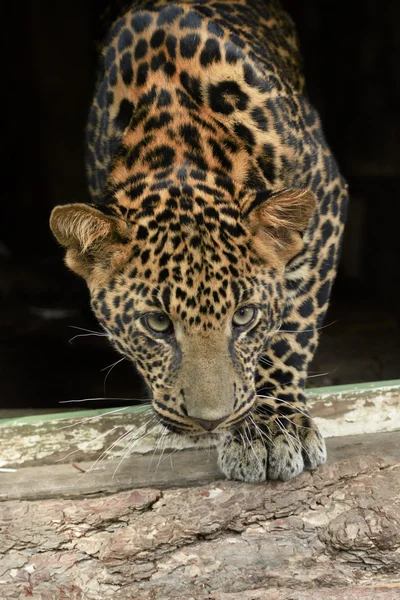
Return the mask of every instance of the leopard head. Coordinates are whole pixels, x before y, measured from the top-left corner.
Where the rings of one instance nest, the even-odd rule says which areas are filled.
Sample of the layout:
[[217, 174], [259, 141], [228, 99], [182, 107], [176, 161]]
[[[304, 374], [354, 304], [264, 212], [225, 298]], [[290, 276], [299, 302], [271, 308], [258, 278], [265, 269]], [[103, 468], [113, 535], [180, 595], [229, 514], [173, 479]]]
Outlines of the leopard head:
[[286, 190], [272, 195], [265, 192], [250, 194], [241, 203], [241, 209], [225, 199], [191, 193], [183, 187], [172, 187], [159, 193], [144, 197], [127, 218], [105, 213], [90, 205], [77, 204], [55, 207], [49, 222], [55, 237], [67, 249], [66, 265], [85, 278], [90, 289], [92, 308], [115, 347], [134, 362], [151, 388], [153, 408], [163, 424], [175, 432], [197, 435], [213, 430], [230, 430], [242, 422], [251, 410], [256, 398], [255, 379], [256, 365], [270, 337], [279, 326], [286, 303], [285, 265], [302, 250], [302, 233], [307, 226], [315, 205], [314, 195], [309, 190]]

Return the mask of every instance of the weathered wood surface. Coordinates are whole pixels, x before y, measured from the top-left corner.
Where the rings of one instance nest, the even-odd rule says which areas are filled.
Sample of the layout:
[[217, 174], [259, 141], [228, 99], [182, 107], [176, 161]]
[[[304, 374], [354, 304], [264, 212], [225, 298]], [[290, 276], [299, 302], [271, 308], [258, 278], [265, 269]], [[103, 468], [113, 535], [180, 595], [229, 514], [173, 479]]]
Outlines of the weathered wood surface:
[[[200, 450], [184, 450], [180, 452], [167, 452], [163, 454], [150, 452], [144, 455], [134, 454], [128, 457], [102, 461], [85, 461], [76, 463], [73, 455], [68, 464], [53, 464], [36, 467], [24, 467], [10, 473], [0, 473], [0, 500], [23, 499], [32, 500], [62, 497], [78, 498], [83, 496], [116, 493], [121, 491], [149, 487], [164, 489], [174, 487], [196, 486], [210, 483], [221, 478], [216, 462], [216, 452], [212, 451]], [[391, 432], [378, 434], [370, 434], [332, 438], [327, 440], [328, 456], [329, 464], [351, 457], [374, 454], [385, 460], [394, 460], [400, 462], [400, 432]], [[86, 473], [79, 472], [73, 465], [77, 466]]]
[[[155, 423], [150, 412], [143, 411], [143, 407], [128, 408], [125, 412], [124, 408], [108, 409], [109, 414], [103, 414], [99, 411], [91, 411], [62, 415], [46, 416], [47, 420], [41, 420], [40, 415], [33, 418], [0, 421], [0, 468], [15, 468], [53, 464], [57, 461], [68, 464], [72, 461], [76, 462], [94, 460], [109, 448], [106, 458], [111, 460], [125, 453], [129, 436], [140, 438], [131, 450], [137, 453], [145, 453], [154, 448], [160, 436], [159, 430], [153, 427]], [[390, 431], [400, 427], [400, 382], [387, 382], [379, 384], [364, 384], [360, 386], [338, 386], [325, 391], [315, 392], [311, 389], [308, 394], [311, 413], [325, 437], [352, 435]], [[165, 447], [174, 448], [174, 442], [164, 438]], [[80, 406], [84, 408], [84, 402]]]
[[[331, 463], [312, 473], [306, 473], [291, 482], [270, 482], [257, 486], [216, 480], [212, 459], [202, 465], [209, 482], [202, 485], [164, 489], [155, 485], [95, 497], [36, 500], [5, 500], [0, 503], [0, 597], [9, 600], [31, 597], [43, 600], [94, 600], [110, 598], [117, 600], [201, 600], [269, 600], [398, 599], [400, 595], [400, 433], [388, 433], [371, 436], [360, 436], [329, 441]], [[124, 463], [130, 468], [143, 457], [130, 458]], [[201, 462], [198, 456], [191, 469], [197, 472]], [[92, 493], [99, 493], [105, 488], [100, 485], [92, 487]], [[187, 455], [196, 456], [193, 452], [185, 451], [175, 457]], [[182, 474], [174, 471], [178, 486]], [[376, 456], [364, 455], [367, 449]], [[161, 468], [170, 467], [168, 459]], [[346, 454], [351, 458], [338, 462]]]

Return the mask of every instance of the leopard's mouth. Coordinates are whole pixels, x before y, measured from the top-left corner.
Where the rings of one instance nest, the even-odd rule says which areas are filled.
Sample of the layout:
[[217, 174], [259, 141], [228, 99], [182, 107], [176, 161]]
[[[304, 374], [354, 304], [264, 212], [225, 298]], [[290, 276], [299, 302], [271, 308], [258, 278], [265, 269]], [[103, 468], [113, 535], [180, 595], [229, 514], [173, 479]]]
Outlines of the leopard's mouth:
[[220, 419], [214, 422], [200, 419], [196, 420], [192, 419], [186, 415], [182, 415], [182, 422], [177, 420], [176, 418], [172, 418], [160, 413], [155, 408], [154, 411], [161, 424], [173, 434], [190, 436], [192, 438], [198, 438], [210, 440], [214, 437], [220, 437], [234, 432], [242, 427], [248, 419], [253, 407], [251, 404], [245, 412], [235, 417], [234, 413], [225, 419]]

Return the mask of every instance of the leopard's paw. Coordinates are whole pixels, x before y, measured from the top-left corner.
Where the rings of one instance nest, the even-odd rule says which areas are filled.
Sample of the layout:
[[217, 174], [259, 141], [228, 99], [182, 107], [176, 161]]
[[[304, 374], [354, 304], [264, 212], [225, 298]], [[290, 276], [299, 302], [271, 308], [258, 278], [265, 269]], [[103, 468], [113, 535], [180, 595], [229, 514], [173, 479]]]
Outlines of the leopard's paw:
[[299, 426], [285, 419], [281, 419], [278, 426], [269, 427], [270, 435], [251, 439], [249, 435], [232, 435], [225, 439], [218, 451], [218, 466], [227, 478], [253, 483], [267, 480], [288, 480], [298, 475], [304, 470], [312, 470], [326, 462], [326, 450], [325, 443], [317, 427], [313, 423], [309, 427]]
[[252, 440], [250, 444], [232, 435], [227, 437], [218, 449], [218, 465], [223, 474], [229, 479], [237, 480], [252, 483], [260, 482], [266, 480], [266, 471], [267, 467], [268, 451], [265, 445], [261, 439]]

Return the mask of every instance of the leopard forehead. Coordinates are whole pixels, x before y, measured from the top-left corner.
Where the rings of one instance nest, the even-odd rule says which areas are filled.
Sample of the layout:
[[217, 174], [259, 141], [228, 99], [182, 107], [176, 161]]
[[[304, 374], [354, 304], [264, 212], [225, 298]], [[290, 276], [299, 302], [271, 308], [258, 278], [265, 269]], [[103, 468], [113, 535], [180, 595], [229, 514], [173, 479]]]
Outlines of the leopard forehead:
[[185, 327], [204, 331], [221, 328], [238, 306], [246, 303], [257, 304], [272, 324], [278, 320], [285, 298], [284, 271], [268, 265], [253, 251], [250, 236], [239, 220], [234, 220], [235, 212], [232, 208], [226, 215], [213, 209], [197, 212], [186, 198], [185, 210], [165, 209], [158, 214], [162, 217], [157, 222], [157, 213], [140, 219], [139, 224], [133, 227], [132, 240], [127, 251], [127, 257], [123, 268], [109, 278], [106, 285], [92, 284], [92, 305], [100, 321], [116, 334], [127, 331], [133, 321], [146, 311], [163, 311], [175, 320], [183, 323]]

